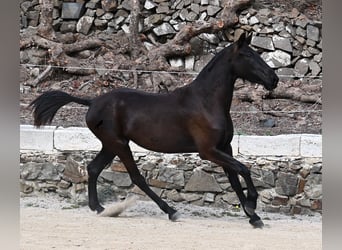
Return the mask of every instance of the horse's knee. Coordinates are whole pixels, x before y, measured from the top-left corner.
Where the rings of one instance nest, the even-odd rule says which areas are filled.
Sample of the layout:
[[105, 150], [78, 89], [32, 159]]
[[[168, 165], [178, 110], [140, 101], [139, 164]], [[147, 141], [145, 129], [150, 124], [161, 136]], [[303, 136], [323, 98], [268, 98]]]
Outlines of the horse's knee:
[[97, 178], [101, 171], [99, 171], [99, 169], [94, 166], [91, 164], [87, 166], [87, 170], [89, 178]]

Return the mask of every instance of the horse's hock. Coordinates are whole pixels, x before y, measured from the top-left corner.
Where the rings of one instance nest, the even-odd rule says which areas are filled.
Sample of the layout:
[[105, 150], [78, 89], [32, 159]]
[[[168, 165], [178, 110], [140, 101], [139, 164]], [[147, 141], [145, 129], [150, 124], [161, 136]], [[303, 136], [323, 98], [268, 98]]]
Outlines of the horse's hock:
[[[322, 211], [322, 174], [321, 137], [316, 135], [283, 135], [279, 136], [234, 136], [233, 147], [236, 158], [244, 163], [250, 168], [253, 181], [260, 195], [258, 201], [258, 210], [270, 212], [289, 214], [313, 214]], [[20, 179], [22, 196], [51, 192], [55, 193], [76, 205], [87, 205], [87, 177], [86, 166], [95, 157], [97, 148], [90, 148], [92, 151], [83, 151], [87, 145], [97, 145], [92, 140], [91, 133], [85, 129], [57, 129], [51, 128], [40, 130], [22, 126], [21, 141], [21, 154]], [[239, 201], [221, 167], [216, 166], [209, 162], [201, 160], [197, 154], [163, 154], [150, 152], [133, 146], [134, 156], [140, 171], [154, 191], [163, 198], [176, 202], [189, 203], [201, 206], [220, 207], [232, 211], [239, 205]], [[102, 201], [113, 201], [126, 197], [127, 193], [135, 193], [144, 197], [142, 192], [133, 185], [125, 168], [116, 157], [111, 165], [105, 169], [100, 176], [98, 183], [99, 196]], [[44, 147], [37, 141], [36, 145], [26, 143], [32, 141], [32, 134], [37, 139], [37, 133], [46, 134], [40, 138], [46, 143]], [[48, 134], [52, 134], [51, 143], [47, 143]], [[74, 137], [72, 145], [68, 141]], [[282, 149], [281, 144], [287, 144]], [[65, 138], [63, 141], [57, 138]]]

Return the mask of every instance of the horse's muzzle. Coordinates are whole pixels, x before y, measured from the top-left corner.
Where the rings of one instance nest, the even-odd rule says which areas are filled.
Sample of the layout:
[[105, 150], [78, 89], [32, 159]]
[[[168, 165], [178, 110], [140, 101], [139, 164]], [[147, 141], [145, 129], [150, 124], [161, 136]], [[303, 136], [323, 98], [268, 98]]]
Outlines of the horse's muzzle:
[[279, 77], [275, 74], [273, 74], [273, 76], [270, 82], [270, 84], [265, 85], [265, 88], [270, 91], [276, 88], [279, 81]]

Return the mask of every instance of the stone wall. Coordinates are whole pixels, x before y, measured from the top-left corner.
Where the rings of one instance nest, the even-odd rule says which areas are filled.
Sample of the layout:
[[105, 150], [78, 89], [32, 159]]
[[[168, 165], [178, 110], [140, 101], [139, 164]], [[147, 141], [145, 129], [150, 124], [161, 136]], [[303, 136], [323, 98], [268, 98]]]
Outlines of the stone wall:
[[[198, 156], [194, 154], [166, 155], [154, 153], [135, 153], [135, 158], [139, 167], [140, 171], [154, 191], [163, 198], [177, 202], [189, 203], [204, 206], [222, 207], [228, 210], [235, 210], [239, 202], [226, 176], [221, 168], [207, 161], [200, 160]], [[268, 212], [274, 212], [288, 214], [309, 214], [322, 211], [322, 158], [286, 157], [275, 156], [263, 157], [244, 156], [240, 155], [235, 157], [245, 163], [251, 170], [254, 183], [260, 193], [258, 209]], [[70, 152], [60, 152], [53, 154], [45, 154], [41, 152], [21, 152], [20, 176], [21, 195], [30, 195], [40, 192], [54, 192], [76, 204], [81, 205], [87, 205], [87, 175], [86, 166], [97, 153], [89, 151], [74, 151]], [[99, 195], [102, 201], [113, 201], [125, 197], [128, 192], [144, 195], [137, 187], [133, 185], [123, 165], [117, 159], [112, 164], [100, 174], [98, 184]]]
[[[249, 8], [239, 14], [239, 22], [235, 27], [216, 34], [201, 34], [191, 40], [193, 50], [191, 55], [184, 58], [173, 58], [168, 61], [173, 66], [198, 71], [211, 59], [212, 55], [235, 40], [244, 31], [253, 32], [252, 46], [261, 52], [263, 57], [271, 67], [276, 68], [279, 76], [317, 76], [322, 74], [322, 21], [311, 20], [294, 8], [290, 13], [284, 13], [280, 8], [266, 9], [268, 8], [258, 9]], [[140, 33], [144, 34], [146, 38], [144, 45], [148, 50], [154, 46], [154, 41], [162, 43], [171, 38], [180, 30], [183, 25], [196, 20], [210, 21], [219, 16], [222, 9], [224, 1], [216, 0], [176, 0], [172, 1], [158, 0], [146, 0], [142, 2], [141, 11]], [[87, 35], [101, 32], [116, 33], [121, 32], [129, 34], [130, 0], [118, 0], [102, 1], [98, 0], [80, 1], [68, 1], [54, 0], [54, 29], [62, 33], [73, 32]], [[39, 23], [39, 15], [40, 7], [37, 0], [21, 0], [20, 25], [22, 30], [28, 27], [36, 27]]]
[[[260, 193], [259, 201], [259, 209], [269, 212], [278, 212], [288, 214], [309, 214], [322, 211], [322, 175], [321, 136], [317, 135], [244, 136], [235, 135], [233, 143], [235, 157], [243, 162], [250, 168], [255, 185]], [[20, 173], [21, 195], [30, 195], [41, 192], [54, 192], [76, 204], [87, 205], [87, 174], [86, 167], [95, 156], [99, 146], [86, 128], [70, 128], [66, 129], [50, 127], [40, 130], [27, 126], [21, 126], [21, 144]], [[154, 191], [163, 198], [177, 202], [190, 203], [202, 206], [214, 206], [234, 210], [239, 202], [230, 184], [221, 167], [199, 158], [197, 154], [163, 154], [151, 152], [133, 145], [134, 156], [140, 171]], [[143, 195], [141, 191], [133, 185], [122, 163], [115, 159], [113, 163], [104, 170], [99, 179], [99, 191], [102, 201], [111, 201], [125, 197], [129, 191]], [[45, 145], [41, 145], [40, 141], [44, 141]]]

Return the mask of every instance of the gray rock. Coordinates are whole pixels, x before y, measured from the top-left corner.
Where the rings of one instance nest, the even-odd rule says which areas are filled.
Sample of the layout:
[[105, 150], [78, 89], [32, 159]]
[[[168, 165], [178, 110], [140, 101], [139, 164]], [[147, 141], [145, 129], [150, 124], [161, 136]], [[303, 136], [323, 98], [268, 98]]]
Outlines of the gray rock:
[[289, 66], [291, 63], [291, 55], [285, 52], [278, 50], [277, 50], [273, 52], [266, 52], [262, 53], [261, 57], [265, 60], [268, 65], [273, 68], [280, 68]]
[[195, 71], [199, 72], [200, 71], [202, 70], [213, 57], [213, 55], [211, 54], [207, 54], [202, 56], [201, 55], [200, 59], [195, 62]]
[[119, 187], [129, 187], [133, 184], [132, 183], [131, 179], [128, 173], [118, 172], [113, 172], [113, 181], [114, 185], [118, 186]]
[[274, 33], [274, 29], [270, 27], [266, 27], [262, 28], [259, 32], [261, 34], [270, 34]]
[[264, 170], [263, 169], [262, 181], [267, 184], [273, 187], [274, 187], [275, 183], [275, 176], [273, 172], [274, 171]]
[[118, 7], [121, 7], [126, 10], [130, 11], [132, 8], [131, 4], [131, 0], [123, 0], [121, 4], [122, 5]]
[[207, 14], [210, 16], [215, 16], [221, 9], [221, 7], [209, 5], [207, 8]]
[[218, 44], [220, 41], [218, 37], [214, 34], [207, 33], [203, 33], [199, 35], [199, 38], [212, 44]]
[[316, 43], [316, 42], [310, 39], [306, 39], [306, 45], [311, 47], [315, 47]]
[[26, 180], [36, 180], [38, 177], [41, 170], [41, 164], [33, 163], [29, 163], [27, 164], [23, 164], [20, 169], [20, 178]]
[[90, 1], [86, 3], [85, 7], [91, 9], [96, 9], [98, 5], [98, 3], [99, 1], [94, 2], [96, 1]]
[[249, 19], [249, 25], [254, 25], [259, 23], [259, 21], [257, 17], [253, 16]]
[[315, 55], [313, 59], [314, 59], [314, 61], [318, 63], [322, 61], [322, 53], [317, 54], [319, 55]]
[[99, 18], [102, 20], [109, 20], [113, 18], [114, 16], [114, 14], [110, 12], [109, 12], [107, 13], [106, 13]]
[[157, 36], [161, 36], [170, 34], [174, 34], [176, 32], [173, 28], [169, 23], [164, 23], [160, 25], [153, 29], [153, 31]]
[[267, 37], [263, 37], [253, 36], [251, 41], [251, 45], [261, 48], [273, 51], [274, 50], [274, 46], [271, 38]]
[[183, 196], [175, 189], [171, 190], [170, 192], [168, 192], [166, 197], [170, 200], [177, 202], [180, 202], [185, 200]]
[[278, 175], [278, 179], [276, 183], [275, 191], [280, 195], [292, 196], [296, 194], [297, 192], [297, 188], [298, 178], [296, 175], [288, 173], [279, 172]]
[[267, 128], [275, 127], [276, 123], [275, 125], [275, 120], [271, 118], [269, 119], [265, 119], [260, 121], [261, 125], [264, 127], [269, 127]]
[[320, 33], [319, 29], [315, 26], [311, 25], [308, 25], [306, 29], [306, 32], [307, 38], [317, 42], [319, 41], [319, 37]]
[[181, 193], [182, 198], [188, 202], [191, 202], [196, 201], [202, 199], [202, 195], [194, 193]]
[[102, 172], [100, 176], [101, 177], [107, 181], [111, 182], [118, 187], [130, 187], [132, 184], [132, 182], [130, 178], [128, 173], [119, 172], [108, 170], [106, 170]]
[[20, 177], [25, 180], [31, 180], [52, 181], [57, 181], [61, 180], [60, 172], [64, 171], [63, 170], [63, 167], [59, 165], [55, 165], [51, 163], [47, 162], [48, 163], [32, 163], [24, 164], [20, 172]]
[[308, 179], [304, 187], [304, 192], [306, 196], [310, 199], [322, 199], [322, 174], [316, 174], [310, 173], [309, 177], [306, 179]]
[[292, 35], [290, 36], [295, 36], [296, 34], [296, 29], [293, 25], [289, 24], [287, 26], [286, 24], [285, 30], [290, 34]]
[[300, 55], [303, 57], [308, 58], [312, 56], [312, 55], [306, 48], [305, 51], [304, 49]]
[[199, 4], [193, 3], [192, 3], [190, 7], [191, 11], [197, 14], [198, 16], [200, 13], [200, 8]]
[[182, 0], [176, 0], [171, 7], [173, 9], [180, 10], [184, 8], [184, 1]]
[[67, 33], [71, 32], [72, 33], [76, 32], [76, 23], [77, 25], [76, 21], [65, 21], [61, 23], [60, 30], [61, 33]]
[[277, 75], [282, 79], [287, 80], [292, 79], [292, 77], [294, 74], [294, 69], [292, 68], [280, 68], [276, 70]]
[[117, 0], [101, 0], [101, 4], [102, 8], [105, 12], [111, 12], [116, 10], [118, 5]]
[[207, 202], [211, 203], [215, 202], [215, 194], [213, 193], [205, 193], [204, 197], [204, 201]]
[[272, 25], [272, 26], [274, 30], [274, 31], [278, 32], [285, 31], [285, 26], [283, 22], [278, 22], [280, 23], [276, 23]]
[[317, 48], [321, 49], [322, 51], [322, 40], [319, 40], [321, 41], [317, 44]]
[[151, 15], [144, 19], [144, 25], [148, 27], [152, 27], [153, 25], [161, 23], [165, 16], [166, 15], [160, 14], [154, 14], [152, 15]]
[[221, 192], [222, 190], [220, 186], [218, 184], [213, 176], [201, 170], [195, 170], [193, 174], [186, 185], [185, 186], [185, 191], [198, 192]]
[[21, 3], [20, 6], [21, 10], [25, 13], [27, 12], [32, 5], [32, 2], [30, 1], [25, 1]]
[[209, 4], [209, 0], [201, 0], [201, 5], [208, 5]]
[[82, 34], [87, 35], [89, 32], [92, 25], [94, 21], [94, 17], [84, 16], [82, 16], [77, 23], [76, 28], [77, 32], [82, 33]]
[[84, 7], [84, 3], [79, 3], [63, 2], [62, 9], [62, 13], [61, 18], [64, 19], [78, 20], [83, 14], [85, 9]]
[[184, 9], [181, 10], [179, 14], [179, 18], [180, 17], [182, 21], [185, 21], [189, 12], [188, 11], [188, 10], [184, 8]]
[[308, 18], [307, 18], [303, 15], [302, 15], [296, 19], [295, 24], [300, 27], [303, 28], [305, 28], [309, 22]]
[[144, 4], [144, 8], [148, 10], [150, 10], [156, 7], [157, 6], [154, 2], [150, 0], [146, 0]]
[[322, 199], [322, 184], [320, 184], [313, 186], [307, 185], [304, 187], [304, 191], [306, 195], [309, 199]]
[[302, 37], [306, 38], [306, 34], [307, 34], [306, 30], [302, 29], [304, 28], [298, 27], [297, 26], [296, 33], [297, 35]]
[[220, 6], [220, 0], [209, 0], [209, 4], [215, 6]]
[[83, 15], [88, 16], [95, 17], [96, 13], [96, 10], [91, 9], [87, 9], [85, 14]]
[[107, 20], [105, 20], [95, 19], [94, 24], [96, 27], [104, 27], [108, 24]]
[[298, 60], [296, 64], [295, 63], [294, 71], [295, 75], [300, 77], [304, 76], [308, 72], [309, 66], [309, 60], [305, 58]]
[[162, 14], [160, 13], [166, 14], [170, 12], [169, 6], [165, 4], [159, 4], [157, 7], [156, 12], [158, 14]]
[[196, 12], [190, 11], [188, 15], [186, 17], [186, 21], [193, 22], [194, 21], [198, 18], [198, 14], [194, 13]]
[[292, 52], [293, 49], [292, 46], [291, 42], [289, 38], [286, 38], [275, 35], [275, 36], [272, 37], [273, 43], [275, 48], [283, 50], [288, 52]]
[[75, 161], [72, 157], [68, 157], [66, 161], [64, 173], [63, 171], [63, 179], [69, 182], [75, 183], [79, 183], [87, 181], [88, 177], [87, 172], [85, 169], [86, 168], [79, 163], [80, 162]]
[[189, 56], [185, 58], [185, 69], [188, 70], [192, 71], [194, 68], [195, 61], [195, 57], [193, 56]]
[[129, 34], [130, 33], [130, 29], [129, 25], [125, 23], [125, 24], [122, 25], [121, 28], [124, 32], [124, 33]]
[[310, 47], [306, 50], [309, 50], [307, 51], [311, 53], [309, 54], [316, 55], [320, 53], [320, 52], [321, 51], [313, 47]]
[[39, 15], [40, 17], [39, 11], [28, 11], [26, 17], [27, 15], [28, 25], [34, 27], [38, 26], [39, 22]]
[[222, 196], [222, 200], [226, 201], [227, 203], [231, 205], [235, 205], [240, 204], [240, 202], [235, 192], [227, 192], [229, 193], [225, 194]]
[[161, 166], [159, 172], [158, 180], [169, 183], [176, 186], [178, 188], [184, 187], [185, 183], [184, 176], [184, 171], [182, 170], [177, 169], [173, 167], [163, 166]]
[[184, 60], [183, 62], [182, 58], [171, 58], [173, 59], [169, 59], [169, 64], [170, 62], [171, 67], [175, 67], [175, 68], [179, 67], [183, 67], [184, 65]]
[[240, 16], [239, 19], [239, 23], [243, 25], [248, 25], [249, 24], [248, 19], [246, 16]]
[[310, 60], [309, 67], [311, 71], [311, 75], [313, 76], [317, 76], [321, 71], [321, 69], [317, 62], [313, 61], [311, 61]]

